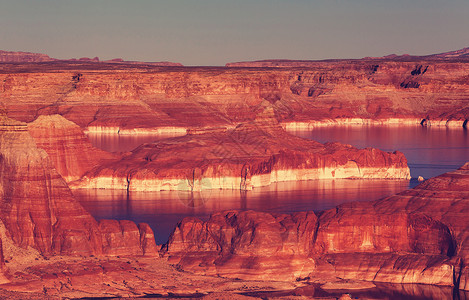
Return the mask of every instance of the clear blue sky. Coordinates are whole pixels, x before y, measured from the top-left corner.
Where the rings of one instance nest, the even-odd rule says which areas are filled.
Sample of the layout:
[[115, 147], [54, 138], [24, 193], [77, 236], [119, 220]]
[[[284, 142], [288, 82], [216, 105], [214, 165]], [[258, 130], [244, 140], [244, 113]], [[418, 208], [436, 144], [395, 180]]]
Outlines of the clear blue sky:
[[153, 0], [29, 0], [0, 1], [0, 50], [40, 52], [58, 58], [98, 57], [108, 59], [119, 57], [129, 60], [154, 61], [168, 60], [189, 65], [223, 65], [227, 62], [276, 58], [298, 59], [353, 58], [407, 53], [421, 55], [454, 50], [469, 46], [469, 0], [283, 0], [169, 0], [165, 1]]

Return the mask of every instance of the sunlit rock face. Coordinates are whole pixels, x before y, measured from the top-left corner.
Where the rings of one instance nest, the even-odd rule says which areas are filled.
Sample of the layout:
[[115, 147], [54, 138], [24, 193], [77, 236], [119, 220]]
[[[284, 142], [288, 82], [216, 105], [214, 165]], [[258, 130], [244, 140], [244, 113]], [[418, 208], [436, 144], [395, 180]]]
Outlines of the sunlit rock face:
[[144, 223], [137, 225], [133, 221], [123, 220], [119, 221], [115, 220], [101, 220], [99, 223], [99, 228], [102, 235], [103, 243], [103, 254], [108, 255], [135, 255], [135, 256], [147, 254], [157, 256], [157, 251], [154, 237], [150, 227]]
[[208, 222], [203, 222], [195, 218], [186, 218], [176, 227], [163, 251], [170, 255], [170, 262], [177, 263], [184, 267], [184, 269], [209, 275], [216, 275], [245, 278], [260, 278], [268, 280], [294, 280], [299, 277], [308, 276], [308, 270], [314, 269], [314, 261], [308, 257], [311, 250], [317, 219], [314, 213], [303, 212], [291, 215], [281, 214], [273, 214], [250, 211], [242, 212], [230, 211], [213, 214]]
[[149, 191], [162, 190], [199, 191], [205, 189], [232, 189], [249, 190], [256, 187], [265, 186], [274, 182], [339, 178], [375, 178], [406, 179], [410, 177], [406, 159], [401, 152], [389, 153], [370, 148], [360, 150], [348, 145], [336, 143], [323, 144], [289, 135], [278, 125], [271, 125], [271, 121], [265, 119], [240, 125], [234, 129], [193, 134], [142, 145], [121, 160], [102, 165], [85, 174], [81, 180], [72, 184], [72, 188], [101, 188], [124, 189], [131, 191]]
[[[255, 260], [251, 263], [244, 257], [258, 257], [264, 251], [271, 261], [277, 261], [276, 270], [279, 279], [288, 279], [285, 273], [314, 281], [338, 280], [336, 278], [395, 283], [418, 283], [456, 286], [462, 289], [468, 289], [468, 271], [466, 266], [468, 257], [468, 228], [469, 220], [466, 212], [469, 208], [469, 162], [461, 168], [426, 181], [415, 188], [378, 201], [343, 204], [333, 209], [318, 213], [316, 218], [311, 211], [308, 218], [298, 218], [294, 215], [280, 215], [252, 212], [226, 212], [214, 214], [207, 223], [193, 218], [184, 219], [177, 227], [162, 251], [172, 262], [177, 263], [184, 269], [204, 273], [235, 277], [264, 277], [269, 268]], [[296, 220], [295, 226], [289, 227], [281, 223], [291, 218]], [[262, 227], [273, 228], [274, 233], [262, 234]], [[285, 249], [291, 249], [292, 257], [285, 256]]]
[[[129, 224], [121, 230], [122, 236], [115, 235], [109, 238], [113, 231], [106, 230], [102, 233], [97, 222], [74, 198], [66, 183], [54, 168], [46, 152], [38, 148], [25, 123], [2, 117], [0, 123], [0, 217], [13, 241], [17, 245], [24, 248], [32, 247], [47, 255], [61, 254], [66, 255], [93, 255], [122, 253], [135, 254], [139, 251], [130, 250], [135, 247], [143, 254], [146, 250], [142, 248], [143, 244], [148, 245], [148, 252], [155, 248], [148, 240], [152, 234], [150, 230], [143, 225], [141, 230], [128, 230]], [[131, 243], [125, 239], [125, 234], [130, 231], [135, 240]], [[114, 250], [113, 246], [128, 243], [124, 250]], [[103, 245], [103, 238], [113, 241]]]
[[119, 155], [109, 153], [93, 147], [82, 131], [79, 126], [59, 115], [49, 115], [51, 116], [41, 115], [33, 122], [28, 124], [28, 131], [34, 139], [38, 148], [45, 150], [59, 174], [68, 182], [79, 179], [85, 172], [102, 163], [117, 159]]
[[350, 124], [402, 124], [461, 127], [469, 117], [467, 78], [469, 61], [440, 61], [421, 58], [409, 61], [395, 61], [387, 59], [345, 60], [314, 62], [297, 66], [285, 65], [279, 68], [266, 68], [256, 63], [248, 63], [245, 68], [219, 67], [170, 67], [142, 66], [131, 64], [104, 64], [94, 63], [72, 64], [64, 62], [33, 64], [3, 64], [0, 76], [0, 101], [10, 117], [27, 122], [33, 121], [38, 115], [60, 114], [84, 128], [99, 132], [151, 132], [159, 128], [166, 130], [183, 131], [189, 128], [224, 127], [229, 128], [243, 122], [251, 121], [263, 107], [268, 106], [272, 108], [278, 121], [297, 128], [311, 124], [345, 123]]
[[469, 254], [469, 236], [468, 231], [469, 221], [469, 217], [467, 213], [469, 210], [469, 163], [456, 170], [425, 181], [415, 188], [384, 199], [375, 203], [375, 207], [378, 213], [385, 213], [392, 214], [399, 211], [418, 212], [429, 216], [447, 225], [455, 239], [455, 259], [460, 260], [455, 265], [455, 277], [458, 282], [461, 289], [469, 290], [469, 271], [467, 265]]

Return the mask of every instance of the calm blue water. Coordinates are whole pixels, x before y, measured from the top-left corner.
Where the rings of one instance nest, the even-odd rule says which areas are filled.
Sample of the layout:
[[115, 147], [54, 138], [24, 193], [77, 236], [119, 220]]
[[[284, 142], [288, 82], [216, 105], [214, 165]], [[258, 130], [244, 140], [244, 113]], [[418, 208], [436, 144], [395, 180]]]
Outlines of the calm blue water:
[[401, 127], [375, 126], [331, 126], [319, 128], [309, 131], [290, 131], [292, 134], [324, 143], [334, 141], [349, 144], [359, 148], [371, 147], [378, 148], [385, 151], [393, 151], [398, 150], [404, 153], [408, 161], [412, 177], [422, 176], [427, 179], [458, 168], [469, 160], [469, 135], [467, 129], [457, 128], [436, 127], [408, 126]]

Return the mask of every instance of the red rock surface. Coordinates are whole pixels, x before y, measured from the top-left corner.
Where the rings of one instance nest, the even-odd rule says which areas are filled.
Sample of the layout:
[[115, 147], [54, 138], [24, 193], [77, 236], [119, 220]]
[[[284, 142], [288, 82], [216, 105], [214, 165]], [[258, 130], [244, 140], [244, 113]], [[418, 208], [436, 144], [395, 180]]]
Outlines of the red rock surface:
[[132, 191], [171, 190], [234, 189], [249, 190], [254, 187], [265, 186], [274, 182], [332, 178], [402, 178], [406, 179], [410, 177], [406, 159], [401, 152], [389, 153], [370, 148], [360, 150], [348, 145], [336, 143], [321, 144], [317, 142], [289, 135], [279, 125], [271, 126], [272, 121], [267, 117], [252, 123], [243, 124], [231, 130], [223, 130], [192, 134], [182, 137], [173, 138], [142, 145], [121, 160], [102, 165], [89, 172], [79, 181], [72, 184], [72, 188], [109, 188], [126, 189]]
[[411, 61], [375, 60], [347, 60], [312, 62], [306, 67], [265, 68], [259, 67], [241, 68], [213, 67], [162, 67], [125, 64], [55, 62], [48, 64], [4, 64], [0, 66], [0, 101], [8, 115], [22, 121], [31, 122], [40, 114], [60, 114], [84, 128], [88, 127], [94, 130], [111, 130], [115, 132], [137, 129], [144, 130], [159, 128], [167, 130], [171, 128], [230, 127], [254, 119], [256, 114], [267, 106], [273, 107], [277, 121], [291, 124], [294, 129], [297, 123], [316, 121], [321, 122], [349, 122], [406, 123], [418, 125], [424, 119], [435, 125], [461, 126], [469, 118], [468, 61], [427, 60], [423, 58]]
[[[302, 274], [302, 278], [309, 277], [309, 281], [322, 281], [348, 279], [398, 283], [422, 283], [438, 285], [454, 285], [462, 289], [468, 289], [468, 230], [469, 218], [466, 213], [469, 208], [469, 162], [461, 168], [426, 181], [415, 188], [378, 201], [371, 202], [343, 204], [334, 209], [319, 213], [317, 220], [311, 212], [308, 221], [297, 220], [294, 227], [284, 226], [283, 220], [294, 219], [296, 215], [278, 215], [250, 212], [228, 212], [215, 214], [206, 222], [191, 218], [183, 220], [174, 231], [163, 251], [173, 263], [178, 263], [184, 269], [197, 272], [236, 277], [262, 277], [269, 269], [266, 265], [249, 262], [243, 258], [263, 254], [280, 265], [274, 274], [269, 274], [270, 278], [284, 279], [285, 274]], [[288, 258], [283, 254], [286, 243], [296, 256]], [[275, 233], [262, 234], [264, 228], [270, 228]], [[288, 242], [290, 237], [294, 237], [292, 243]], [[258, 227], [261, 233], [256, 235]]]
[[266, 213], [250, 211], [243, 212], [231, 211], [213, 214], [208, 222], [203, 222], [195, 218], [187, 218], [177, 225], [164, 249], [170, 256], [170, 263], [177, 263], [187, 270], [208, 275], [218, 275], [230, 277], [249, 278], [255, 278], [269, 280], [294, 280], [301, 277], [306, 277], [311, 269], [314, 268], [314, 261], [308, 258], [311, 248], [317, 219], [313, 212], [308, 213], [304, 212], [291, 215], [280, 214], [276, 215]]
[[147, 254], [157, 256], [157, 251], [153, 233], [147, 224], [143, 223], [138, 226], [132, 221], [124, 220], [119, 221], [115, 220], [101, 220], [99, 223], [99, 229], [102, 235], [103, 241], [103, 255], [133, 255], [135, 256]]
[[[0, 123], [0, 217], [14, 243], [22, 248], [33, 247], [43, 254], [48, 255], [60, 254], [67, 255], [93, 255], [108, 254], [113, 255], [113, 251], [130, 255], [137, 253], [150, 253], [155, 246], [150, 241], [152, 232], [144, 225], [140, 226], [145, 230], [140, 230], [133, 224], [125, 223], [126, 227], [121, 230], [123, 236], [120, 237], [112, 231], [101, 232], [97, 222], [74, 198], [66, 183], [53, 167], [45, 151], [37, 148], [34, 140], [29, 133], [25, 123], [2, 117]], [[129, 234], [135, 237], [133, 242], [125, 241], [124, 236]], [[109, 244], [103, 244], [103, 238], [110, 240]], [[142, 245], [146, 245], [147, 249], [142, 249]], [[113, 249], [116, 244], [120, 249]]]
[[38, 147], [46, 151], [55, 168], [62, 177], [68, 182], [79, 179], [85, 173], [100, 164], [113, 160], [117, 160], [119, 155], [109, 153], [93, 147], [79, 126], [59, 115], [52, 115], [48, 116], [42, 115], [37, 118], [34, 122], [28, 124], [28, 131], [34, 139]]

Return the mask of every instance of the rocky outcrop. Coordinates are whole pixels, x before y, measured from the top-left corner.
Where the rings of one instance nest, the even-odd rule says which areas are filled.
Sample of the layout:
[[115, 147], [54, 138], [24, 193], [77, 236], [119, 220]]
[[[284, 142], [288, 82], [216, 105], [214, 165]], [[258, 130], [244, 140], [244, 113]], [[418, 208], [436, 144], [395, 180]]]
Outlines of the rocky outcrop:
[[[371, 222], [358, 215], [348, 220], [320, 216], [319, 220], [313, 212], [305, 212], [288, 215], [280, 215], [250, 211], [244, 212], [231, 211], [213, 214], [207, 222], [192, 218], [188, 218], [179, 223], [162, 251], [169, 256], [170, 263], [179, 264], [184, 270], [204, 274], [249, 279], [289, 280], [334, 281], [338, 278], [397, 283], [423, 283], [441, 285], [453, 285], [454, 262], [448, 254], [453, 255], [452, 237], [448, 227], [425, 216], [403, 215], [395, 219], [391, 216], [380, 219], [379, 215], [367, 214], [367, 218], [371, 217]], [[323, 219], [335, 224], [338, 228], [328, 228]]]
[[38, 53], [22, 52], [4, 51], [0, 50], [0, 62], [17, 63], [21, 63], [42, 62], [46, 62], [53, 61], [55, 60], [51, 58], [47, 55]]
[[49, 115], [51, 116], [41, 115], [33, 122], [28, 124], [28, 131], [34, 139], [37, 147], [45, 150], [59, 174], [68, 182], [76, 180], [82, 177], [86, 172], [99, 165], [119, 158], [119, 155], [109, 153], [93, 147], [79, 126], [59, 115]]
[[[227, 212], [215, 214], [206, 222], [191, 218], [183, 220], [177, 227], [162, 251], [171, 261], [190, 271], [234, 277], [263, 277], [265, 272], [269, 272], [269, 265], [260, 263], [264, 254], [271, 261], [277, 261], [275, 274], [269, 274], [270, 278], [288, 279], [307, 280], [315, 282], [332, 281], [339, 279], [397, 283], [418, 283], [455, 286], [467, 290], [468, 232], [469, 219], [464, 213], [469, 207], [469, 162], [459, 169], [428, 180], [415, 188], [378, 201], [343, 204], [333, 209], [318, 213], [317, 217], [312, 213], [302, 213], [304, 217], [298, 218], [298, 214], [284, 215], [250, 212]], [[270, 234], [263, 234], [264, 228], [272, 228]], [[245, 257], [262, 257], [249, 262]], [[289, 253], [293, 256], [285, 257], [285, 248]]]
[[342, 60], [309, 62], [306, 66], [297, 67], [288, 65], [281, 68], [268, 68], [251, 64], [249, 68], [211, 67], [162, 67], [121, 63], [117, 64], [60, 62], [37, 64], [4, 64], [0, 76], [0, 101], [10, 117], [27, 122], [33, 121], [38, 115], [60, 114], [82, 127], [96, 131], [131, 132], [135, 129], [139, 132], [154, 131], [159, 128], [176, 128], [180, 131], [196, 128], [223, 127], [229, 128], [251, 120], [267, 106], [274, 110], [277, 121], [289, 124], [320, 124], [350, 122], [381, 124], [411, 124], [417, 127], [425, 118], [433, 127], [438, 125], [461, 127], [469, 117], [467, 79], [469, 63], [464, 61], [420, 59], [408, 61], [396, 61], [391, 59], [369, 60]]
[[134, 222], [125, 220], [118, 221], [116, 220], [101, 220], [99, 223], [99, 229], [102, 235], [103, 241], [103, 255], [115, 255], [113, 256], [121, 255], [144, 255], [155, 256], [158, 254], [152, 230], [147, 224], [143, 223], [137, 226]]
[[[61, 254], [66, 255], [93, 255], [108, 254], [112, 255], [116, 252], [132, 255], [138, 253], [150, 253], [155, 246], [150, 242], [152, 231], [144, 225], [137, 231], [128, 224], [121, 230], [124, 236], [131, 234], [134, 238], [131, 244], [120, 236], [121, 242], [112, 243], [120, 238], [113, 235], [113, 231], [105, 230], [101, 232], [100, 227], [96, 221], [74, 198], [66, 183], [52, 165], [45, 151], [37, 147], [35, 141], [28, 132], [27, 124], [1, 117], [0, 125], [0, 217], [14, 243], [22, 248], [33, 247], [45, 255]], [[113, 249], [114, 245], [120, 245], [128, 242], [126, 249]], [[103, 245], [103, 238], [112, 241]], [[144, 250], [142, 245], [146, 245]]]
[[232, 189], [249, 190], [255, 187], [265, 186], [274, 182], [339, 178], [377, 178], [406, 179], [410, 177], [406, 159], [401, 152], [388, 153], [375, 149], [368, 148], [359, 150], [349, 145], [334, 143], [323, 144], [289, 135], [278, 125], [270, 125], [273, 121], [260, 119], [255, 122], [241, 125], [231, 130], [222, 130], [191, 134], [186, 136], [168, 139], [140, 146], [122, 160], [102, 165], [85, 174], [81, 180], [72, 184], [72, 188], [101, 188], [124, 189], [131, 191], [182, 190], [196, 191], [206, 189]]
[[184, 269], [209, 275], [218, 275], [230, 277], [251, 278], [258, 278], [272, 280], [293, 280], [297, 278], [306, 277], [314, 266], [314, 261], [308, 257], [310, 252], [317, 221], [316, 215], [311, 212], [303, 212], [290, 215], [248, 211], [242, 212], [230, 211], [213, 214], [208, 222], [193, 218], [187, 218], [177, 225], [168, 242], [164, 247], [163, 252], [169, 253], [171, 262], [180, 264]]

